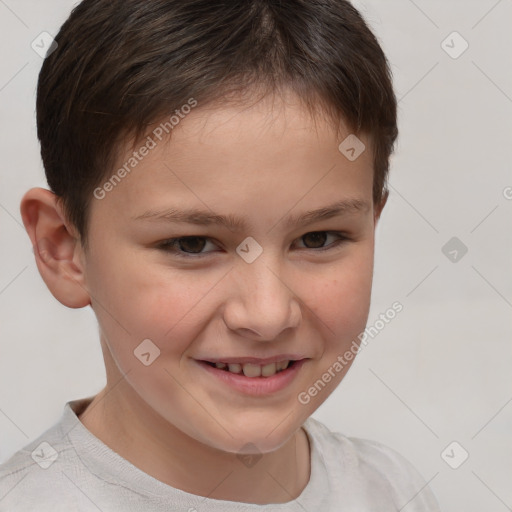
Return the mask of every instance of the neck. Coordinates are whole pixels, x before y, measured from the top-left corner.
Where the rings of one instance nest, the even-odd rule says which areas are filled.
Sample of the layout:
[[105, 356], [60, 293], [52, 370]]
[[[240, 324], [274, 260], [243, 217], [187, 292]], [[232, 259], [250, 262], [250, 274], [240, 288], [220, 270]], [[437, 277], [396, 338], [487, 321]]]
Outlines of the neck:
[[79, 418], [87, 429], [115, 452], [149, 475], [166, 484], [189, 493], [214, 499], [258, 504], [283, 503], [297, 498], [306, 486], [310, 476], [310, 450], [306, 432], [301, 428], [282, 446], [274, 452], [263, 454], [256, 464], [246, 464], [235, 454], [221, 451], [198, 441], [178, 429], [155, 412], [124, 380], [113, 389], [106, 388], [99, 393]]

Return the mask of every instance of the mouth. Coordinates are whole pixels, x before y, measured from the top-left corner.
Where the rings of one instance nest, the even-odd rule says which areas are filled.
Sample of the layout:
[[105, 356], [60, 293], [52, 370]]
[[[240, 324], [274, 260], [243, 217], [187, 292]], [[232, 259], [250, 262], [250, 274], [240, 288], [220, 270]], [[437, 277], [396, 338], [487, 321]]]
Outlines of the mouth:
[[211, 360], [194, 360], [205, 372], [209, 380], [212, 376], [215, 380], [210, 382], [219, 382], [221, 386], [226, 386], [235, 392], [244, 394], [245, 396], [260, 397], [278, 396], [277, 393], [284, 392], [296, 379], [305, 363], [311, 359], [289, 354], [266, 359], [252, 358], [233, 358]]
[[268, 378], [282, 372], [298, 363], [298, 360], [284, 359], [279, 361], [262, 364], [250, 363], [248, 362], [244, 363], [240, 362], [232, 363], [221, 362], [201, 361], [201, 362], [219, 370], [251, 378]]

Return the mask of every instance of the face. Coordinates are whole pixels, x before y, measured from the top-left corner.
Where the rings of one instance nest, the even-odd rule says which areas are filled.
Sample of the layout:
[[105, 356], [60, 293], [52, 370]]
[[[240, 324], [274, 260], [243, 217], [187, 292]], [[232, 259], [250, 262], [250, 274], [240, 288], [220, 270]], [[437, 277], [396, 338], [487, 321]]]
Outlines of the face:
[[[315, 124], [298, 102], [275, 105], [265, 100], [255, 105], [202, 110], [199, 106], [186, 116], [173, 131], [171, 142], [157, 142], [120, 181], [99, 199], [93, 199], [90, 214], [90, 249], [83, 257], [87, 288], [100, 326], [103, 348], [117, 369], [125, 373], [130, 388], [155, 414], [192, 438], [226, 452], [240, 452], [248, 442], [264, 453], [281, 447], [338, 385], [353, 361], [338, 362], [364, 329], [368, 317], [371, 289], [376, 215], [372, 199], [372, 157], [368, 141], [360, 136], [368, 148], [353, 162], [337, 149], [350, 130], [340, 139], [328, 121], [318, 118]], [[133, 156], [129, 150], [119, 161], [119, 168]]]

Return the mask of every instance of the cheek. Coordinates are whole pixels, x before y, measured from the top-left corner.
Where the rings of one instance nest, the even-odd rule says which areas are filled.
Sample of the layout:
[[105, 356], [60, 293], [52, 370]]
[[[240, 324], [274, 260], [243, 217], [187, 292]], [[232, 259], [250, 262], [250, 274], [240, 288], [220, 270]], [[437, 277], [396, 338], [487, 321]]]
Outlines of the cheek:
[[[124, 257], [113, 261], [102, 257], [91, 263], [89, 271], [89, 283], [95, 312], [117, 360], [125, 368], [133, 363], [133, 350], [145, 339], [151, 339], [160, 349], [163, 361], [168, 356], [176, 358], [176, 354], [180, 355], [213, 317], [220, 300], [229, 298], [229, 291], [224, 288], [222, 279], [227, 269], [203, 271], [167, 268], [164, 264], [151, 265], [125, 253]], [[347, 255], [329, 264], [320, 264], [294, 269], [284, 280], [289, 282], [289, 287], [304, 304], [302, 311], [303, 328], [317, 330], [320, 337], [327, 341], [350, 343], [364, 328], [368, 315], [371, 290], [373, 263], [372, 243], [368, 242], [347, 251]]]
[[303, 273], [300, 280], [301, 297], [313, 313], [319, 326], [323, 325], [327, 340], [332, 340], [337, 343], [345, 342], [357, 336], [364, 329], [368, 316], [370, 305], [373, 269], [373, 255], [369, 250], [356, 252], [348, 258], [340, 260], [320, 273], [313, 274]]
[[201, 328], [198, 319], [198, 311], [205, 315], [203, 300], [216, 282], [215, 276], [207, 274], [200, 276], [191, 272], [173, 269], [160, 265], [150, 265], [134, 257], [125, 257], [114, 262], [99, 258], [91, 262], [88, 271], [88, 285], [92, 299], [93, 307], [99, 323], [118, 362], [125, 368], [133, 363], [133, 351], [144, 339], [150, 339], [158, 346], [162, 353], [181, 353], [194, 335], [194, 329]]

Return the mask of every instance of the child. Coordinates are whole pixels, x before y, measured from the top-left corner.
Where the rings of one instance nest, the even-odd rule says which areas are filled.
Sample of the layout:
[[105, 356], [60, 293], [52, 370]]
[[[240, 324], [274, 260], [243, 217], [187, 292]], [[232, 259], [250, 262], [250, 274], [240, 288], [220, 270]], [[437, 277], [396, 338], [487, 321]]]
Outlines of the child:
[[21, 214], [34, 248], [38, 270], [53, 295], [70, 309], [91, 306], [97, 316], [108, 384], [97, 395], [67, 402], [61, 420], [0, 467], [0, 511], [345, 511], [439, 511], [435, 498], [415, 469], [403, 457], [377, 442], [342, 436], [310, 417], [339, 384], [352, 363], [369, 311], [376, 225], [387, 198], [386, 182], [389, 160], [397, 136], [396, 102], [387, 61], [376, 39], [354, 7], [345, 0], [258, 0], [214, 2], [207, 0], [83, 0], [62, 27], [42, 66], [37, 89], [37, 128], [49, 189], [31, 188], [21, 200]]

